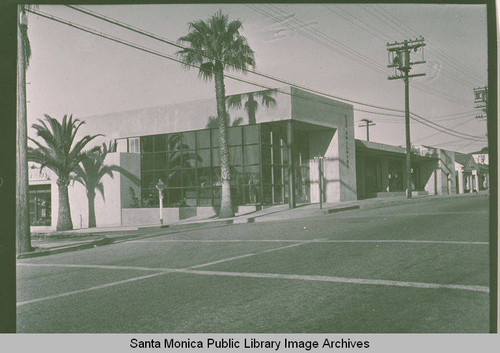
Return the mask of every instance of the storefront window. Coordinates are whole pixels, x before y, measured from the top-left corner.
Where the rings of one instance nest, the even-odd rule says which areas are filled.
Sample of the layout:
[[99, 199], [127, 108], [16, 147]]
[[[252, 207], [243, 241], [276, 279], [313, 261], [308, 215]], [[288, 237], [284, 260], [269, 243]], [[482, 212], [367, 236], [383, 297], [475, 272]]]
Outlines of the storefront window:
[[210, 130], [201, 130], [196, 132], [197, 142], [197, 148], [210, 148]]
[[249, 125], [243, 127], [244, 139], [244, 144], [248, 145], [249, 144], [258, 144], [259, 142], [258, 126], [256, 125]]
[[166, 140], [166, 136], [164, 135], [158, 135], [154, 136], [154, 151], [157, 152], [162, 152], [166, 151], [167, 147]]
[[183, 147], [183, 149], [194, 149], [196, 148], [195, 141], [195, 132], [184, 132], [186, 133], [182, 133]]
[[[166, 185], [164, 203], [169, 206], [210, 205], [220, 205], [221, 179], [219, 148], [219, 129], [207, 129], [195, 131], [140, 137], [141, 151], [142, 203], [154, 208], [158, 203], [158, 196], [155, 186], [160, 176]], [[229, 160], [232, 198], [235, 205], [265, 203], [280, 203], [284, 201], [283, 185], [288, 162], [284, 154], [288, 153], [286, 143], [286, 128], [274, 124], [234, 126], [228, 128]], [[270, 191], [271, 200], [262, 196], [262, 187]], [[260, 134], [261, 128], [263, 132], [262, 139]], [[275, 185], [280, 185], [276, 190]]]
[[142, 153], [149, 153], [153, 152], [153, 136], [147, 136], [145, 137], [141, 137], [141, 149]]
[[34, 185], [30, 186], [29, 195], [30, 217], [30, 226], [51, 226], [51, 185]]
[[230, 127], [228, 130], [228, 143], [230, 146], [241, 145], [242, 145], [242, 128], [240, 127]]
[[247, 165], [251, 165], [260, 163], [259, 162], [259, 145], [248, 145], [244, 147], [244, 163]]

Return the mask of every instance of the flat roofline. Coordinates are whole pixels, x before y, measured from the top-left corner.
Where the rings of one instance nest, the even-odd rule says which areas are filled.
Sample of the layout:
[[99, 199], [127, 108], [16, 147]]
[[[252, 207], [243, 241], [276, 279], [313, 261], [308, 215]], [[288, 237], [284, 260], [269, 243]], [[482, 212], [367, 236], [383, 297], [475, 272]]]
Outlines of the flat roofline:
[[[372, 152], [376, 153], [381, 156], [391, 156], [404, 157], [406, 154], [406, 149], [403, 147], [384, 144], [375, 142], [360, 140], [356, 139], [355, 141], [356, 151], [360, 150], [364, 152]], [[439, 157], [425, 156], [415, 154], [411, 154], [413, 158], [419, 160], [428, 160], [430, 161], [439, 160]]]

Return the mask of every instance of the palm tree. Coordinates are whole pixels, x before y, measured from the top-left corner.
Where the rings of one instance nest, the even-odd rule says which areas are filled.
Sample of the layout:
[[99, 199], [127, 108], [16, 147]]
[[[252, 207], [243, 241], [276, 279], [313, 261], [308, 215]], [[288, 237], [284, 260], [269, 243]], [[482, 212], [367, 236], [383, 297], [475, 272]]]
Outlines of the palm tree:
[[189, 23], [190, 33], [178, 39], [180, 43], [186, 43], [191, 47], [186, 47], [177, 52], [187, 68], [199, 67], [198, 75], [203, 79], [208, 80], [214, 79], [217, 107], [217, 114], [219, 121], [221, 176], [222, 191], [220, 217], [234, 217], [231, 200], [230, 189], [229, 155], [227, 129], [228, 121], [225, 103], [224, 69], [231, 69], [244, 72], [247, 68], [255, 66], [254, 54], [245, 37], [240, 34], [243, 23], [239, 20], [229, 22], [228, 16], [219, 11], [207, 20], [198, 20]]
[[[206, 128], [211, 129], [218, 128], [219, 124], [218, 117], [214, 116], [209, 116], [209, 118]], [[239, 126], [242, 124], [243, 120], [243, 118], [241, 117], [239, 117], [232, 121], [231, 127], [232, 126]]]
[[95, 202], [96, 190], [99, 191], [104, 200], [104, 187], [101, 180], [105, 175], [109, 175], [112, 179], [114, 177], [113, 172], [119, 172], [135, 183], [139, 185], [139, 178], [128, 171], [117, 165], [105, 165], [104, 161], [108, 153], [116, 152], [116, 143], [110, 142], [108, 145], [104, 144], [96, 151], [92, 154], [85, 155], [81, 162], [76, 167], [74, 171], [70, 176], [72, 180], [78, 182], [86, 188], [88, 203], [88, 227], [91, 228], [96, 227]]
[[273, 107], [273, 108], [277, 106], [276, 100], [271, 96], [276, 95], [277, 89], [270, 89], [268, 90], [260, 91], [234, 95], [226, 97], [226, 102], [229, 107], [238, 108], [238, 109], [242, 107], [242, 101], [245, 100], [244, 108], [247, 113], [248, 117], [248, 124], [256, 124], [256, 112], [258, 108], [258, 103], [256, 99], [260, 100], [261, 104], [268, 108]]
[[85, 159], [88, 153], [95, 153], [99, 147], [91, 149], [90, 151], [83, 151], [87, 144], [100, 135], [87, 135], [75, 143], [75, 137], [83, 122], [64, 115], [62, 124], [55, 119], [46, 114], [45, 121], [39, 119], [39, 124], [33, 124], [32, 127], [36, 130], [37, 134], [46, 144], [43, 144], [36, 140], [31, 138], [28, 139], [35, 144], [36, 148], [28, 147], [28, 159], [33, 162], [39, 163], [41, 170], [46, 167], [53, 171], [58, 177], [57, 181], [59, 196], [59, 201], [58, 218], [56, 230], [71, 230], [73, 227], [71, 218], [68, 194], [68, 188], [71, 173], [75, 171], [79, 163]]
[[27, 252], [31, 250], [30, 220], [29, 212], [29, 183], [27, 153], [27, 121], [26, 98], [26, 71], [29, 65], [31, 54], [31, 50], [28, 35], [28, 29], [26, 13], [26, 8], [35, 7], [34, 5], [18, 5], [17, 40], [17, 54], [18, 58], [17, 73], [17, 137], [16, 160], [16, 189], [17, 193], [16, 198], [16, 247], [18, 253]]

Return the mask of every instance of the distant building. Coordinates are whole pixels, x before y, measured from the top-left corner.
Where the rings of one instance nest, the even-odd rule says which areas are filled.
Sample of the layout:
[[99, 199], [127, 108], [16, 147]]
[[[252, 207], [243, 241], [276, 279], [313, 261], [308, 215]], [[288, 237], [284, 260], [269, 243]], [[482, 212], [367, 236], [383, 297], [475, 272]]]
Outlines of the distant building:
[[457, 182], [457, 192], [461, 194], [464, 193], [478, 192], [489, 188], [489, 168], [487, 164], [478, 163], [479, 158], [475, 158], [473, 154], [463, 154], [457, 152], [455, 166]]
[[484, 148], [480, 151], [470, 153], [473, 157], [476, 163], [485, 165], [489, 165], [489, 160], [488, 147]]
[[[331, 203], [391, 195], [404, 195], [406, 187], [405, 148], [354, 139], [353, 106], [348, 104], [289, 87], [275, 94], [276, 107], [257, 106], [256, 124], [248, 124], [247, 112], [243, 109], [229, 109], [230, 120], [244, 121], [241, 125], [228, 127], [231, 174], [231, 194], [236, 213], [251, 212], [267, 205], [320, 202], [319, 180], [322, 186], [322, 201]], [[108, 154], [106, 163], [119, 165], [139, 177], [141, 181], [138, 186], [116, 172], [113, 179], [107, 177], [103, 178], [105, 199], [97, 195], [95, 201], [97, 226], [158, 224], [158, 192], [155, 186], [161, 178], [164, 185], [163, 216], [167, 223], [194, 216], [205, 217], [217, 215], [221, 197], [218, 129], [207, 128], [210, 118], [216, 116], [216, 106], [214, 98], [198, 101], [101, 115], [81, 119], [87, 123], [78, 131], [83, 135], [100, 133], [105, 135], [101, 142], [112, 139], [117, 141], [117, 152]], [[415, 150], [412, 160], [412, 190], [417, 194], [444, 194], [456, 192], [455, 152], [422, 146]], [[56, 227], [58, 200], [56, 177], [48, 170], [39, 176], [35, 167], [30, 183], [30, 201], [32, 226]], [[79, 184], [70, 184], [69, 195], [74, 228], [88, 227], [86, 190]], [[322, 157], [320, 174], [318, 164]]]

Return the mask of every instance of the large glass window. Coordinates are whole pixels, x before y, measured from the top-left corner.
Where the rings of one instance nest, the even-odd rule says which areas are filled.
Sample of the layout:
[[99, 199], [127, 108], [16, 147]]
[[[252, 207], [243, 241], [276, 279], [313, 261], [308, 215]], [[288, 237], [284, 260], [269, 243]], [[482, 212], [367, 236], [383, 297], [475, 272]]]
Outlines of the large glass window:
[[[142, 194], [143, 198], [152, 198], [143, 204], [156, 206], [158, 197], [155, 186], [158, 182], [158, 178], [162, 178], [166, 186], [164, 202], [167, 206], [220, 205], [220, 187], [221, 183], [219, 149], [219, 129], [206, 129], [197, 131], [140, 137], [141, 146]], [[261, 188], [259, 126], [255, 125], [228, 127], [229, 160], [231, 177], [231, 189], [234, 205], [262, 203]]]
[[141, 137], [141, 147], [142, 145], [141, 151], [144, 153], [148, 153], [153, 152], [153, 140], [154, 136], [148, 136], [144, 137]]
[[35, 226], [51, 226], [51, 185], [30, 185], [29, 195], [30, 217], [30, 225]]
[[210, 130], [206, 129], [208, 130], [201, 130], [196, 132], [197, 140], [197, 148], [210, 148]]
[[167, 147], [166, 142], [166, 136], [164, 135], [156, 135], [158, 136], [154, 136], [154, 151], [157, 152], [162, 152], [166, 151]]
[[230, 127], [228, 130], [228, 143], [230, 146], [241, 145], [242, 145], [242, 127], [237, 126], [239, 127]]
[[244, 144], [258, 144], [259, 142], [258, 126], [256, 125], [249, 125], [243, 127], [244, 139]]
[[264, 203], [273, 204], [287, 202], [287, 195], [285, 192], [287, 179], [284, 178], [288, 173], [288, 151], [286, 133], [286, 126], [274, 123], [261, 124], [262, 138], [262, 176]]
[[[142, 189], [143, 204], [156, 207], [158, 203], [158, 196], [155, 187], [160, 177], [166, 186], [164, 201], [165, 206], [187, 206], [220, 205], [221, 181], [219, 149], [219, 129], [206, 129], [195, 131], [140, 137]], [[284, 145], [285, 130], [281, 127], [277, 128], [278, 133], [268, 129], [269, 143], [265, 149], [261, 148], [260, 125], [246, 125], [228, 128], [229, 159], [231, 178], [231, 189], [234, 205], [261, 203], [265, 201], [262, 196], [261, 165], [261, 155], [264, 154], [264, 167], [270, 174], [265, 183], [266, 185], [283, 184], [283, 160], [282, 156]], [[273, 202], [282, 202], [283, 195], [275, 197]], [[274, 135], [276, 147], [271, 139]], [[273, 173], [278, 175], [274, 181]], [[274, 156], [277, 162], [271, 162]]]
[[186, 132], [182, 134], [183, 138], [184, 149], [189, 149], [191, 150], [196, 148], [195, 141], [196, 141], [195, 136], [195, 132]]

